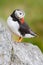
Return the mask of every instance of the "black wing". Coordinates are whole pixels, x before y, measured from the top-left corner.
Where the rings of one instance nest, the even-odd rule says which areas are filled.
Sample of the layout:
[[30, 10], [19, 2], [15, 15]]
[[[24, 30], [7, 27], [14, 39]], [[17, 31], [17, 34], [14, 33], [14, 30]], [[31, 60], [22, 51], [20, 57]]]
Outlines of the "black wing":
[[20, 28], [19, 29], [20, 33], [24, 36], [26, 34], [30, 34], [35, 36], [35, 33], [33, 33], [29, 26], [24, 22], [24, 24], [20, 24]]

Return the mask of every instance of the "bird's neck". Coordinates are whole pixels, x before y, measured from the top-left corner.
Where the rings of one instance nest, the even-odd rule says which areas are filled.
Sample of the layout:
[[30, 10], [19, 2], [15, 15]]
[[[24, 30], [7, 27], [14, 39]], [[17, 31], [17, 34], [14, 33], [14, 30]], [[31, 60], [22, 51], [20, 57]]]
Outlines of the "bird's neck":
[[15, 15], [12, 14], [11, 16], [13, 19], [13, 21], [16, 21], [20, 24], [19, 18], [18, 20], [15, 16]]

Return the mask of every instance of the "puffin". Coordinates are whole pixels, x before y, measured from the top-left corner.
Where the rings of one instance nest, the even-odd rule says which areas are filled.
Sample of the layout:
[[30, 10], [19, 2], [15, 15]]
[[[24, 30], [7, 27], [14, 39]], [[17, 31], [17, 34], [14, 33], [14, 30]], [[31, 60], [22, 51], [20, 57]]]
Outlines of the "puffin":
[[31, 38], [36, 36], [36, 35], [31, 29], [27, 23], [26, 23], [24, 19], [25, 13], [23, 10], [19, 9], [15, 9], [12, 13], [8, 18], [7, 20], [7, 24], [11, 31], [19, 37], [19, 40], [18, 38], [17, 42], [21, 42], [23, 38]]

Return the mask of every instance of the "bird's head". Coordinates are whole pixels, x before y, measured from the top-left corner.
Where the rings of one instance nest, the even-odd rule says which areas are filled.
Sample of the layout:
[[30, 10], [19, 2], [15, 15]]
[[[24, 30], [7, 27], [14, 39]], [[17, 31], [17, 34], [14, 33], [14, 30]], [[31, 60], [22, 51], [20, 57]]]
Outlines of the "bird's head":
[[13, 12], [13, 16], [14, 16], [22, 23], [24, 23], [24, 18], [25, 14], [24, 11], [20, 10], [21, 9], [17, 9]]

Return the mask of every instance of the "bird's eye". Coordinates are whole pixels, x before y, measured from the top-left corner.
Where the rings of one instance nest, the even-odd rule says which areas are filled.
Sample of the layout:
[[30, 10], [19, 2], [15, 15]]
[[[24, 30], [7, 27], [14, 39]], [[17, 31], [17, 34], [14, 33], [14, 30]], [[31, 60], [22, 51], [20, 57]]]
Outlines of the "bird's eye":
[[22, 14], [21, 12], [20, 15]]

